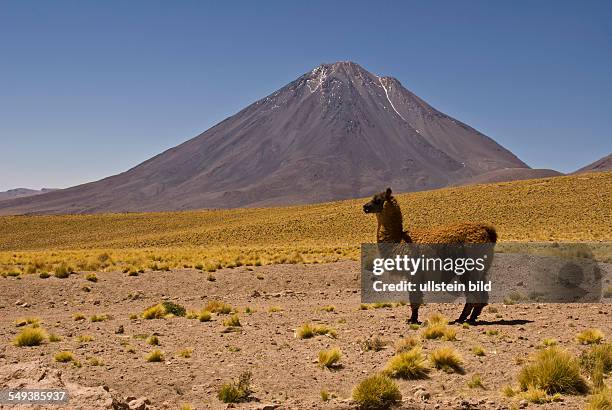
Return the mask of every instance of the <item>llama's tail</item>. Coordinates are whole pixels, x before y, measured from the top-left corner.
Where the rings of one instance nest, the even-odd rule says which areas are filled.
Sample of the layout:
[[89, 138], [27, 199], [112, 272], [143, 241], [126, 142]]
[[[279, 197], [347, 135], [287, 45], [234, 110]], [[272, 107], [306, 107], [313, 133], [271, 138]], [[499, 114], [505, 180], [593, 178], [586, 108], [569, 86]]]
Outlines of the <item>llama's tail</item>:
[[497, 241], [497, 233], [494, 227], [490, 225], [486, 225], [482, 228], [484, 228], [488, 236], [489, 242], [492, 243], [496, 243]]

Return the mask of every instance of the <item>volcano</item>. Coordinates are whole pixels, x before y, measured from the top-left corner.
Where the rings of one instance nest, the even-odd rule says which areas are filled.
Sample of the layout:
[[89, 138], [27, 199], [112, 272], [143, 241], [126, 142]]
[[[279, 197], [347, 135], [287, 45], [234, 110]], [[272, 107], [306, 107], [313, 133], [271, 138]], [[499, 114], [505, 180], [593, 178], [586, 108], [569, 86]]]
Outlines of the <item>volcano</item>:
[[417, 191], [442, 187], [492, 171], [509, 168], [530, 168], [513, 154], [490, 138], [467, 125], [437, 110], [409, 91], [396, 78], [376, 76], [352, 61], [319, 65], [277, 91], [254, 103], [197, 136], [146, 161], [127, 171], [98, 181], [32, 197], [0, 201], [0, 214], [42, 213], [80, 213], [179, 210], [186, 209], [252, 207], [310, 203], [366, 196], [390, 186], [397, 192]]

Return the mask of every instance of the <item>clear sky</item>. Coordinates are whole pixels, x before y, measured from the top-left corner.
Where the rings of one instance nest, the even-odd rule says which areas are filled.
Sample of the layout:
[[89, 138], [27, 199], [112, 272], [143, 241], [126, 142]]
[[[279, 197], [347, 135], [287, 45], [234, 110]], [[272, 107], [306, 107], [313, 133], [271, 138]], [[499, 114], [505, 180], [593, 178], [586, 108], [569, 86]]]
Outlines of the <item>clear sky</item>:
[[514, 152], [532, 167], [572, 171], [612, 151], [612, 1], [541, 1], [377, 1], [348, 1], [209, 1], [0, 1], [0, 190], [18, 187], [65, 187], [115, 174], [194, 136], [323, 62], [353, 60], [373, 73], [397, 77], [403, 85], [440, 110], [480, 130]]

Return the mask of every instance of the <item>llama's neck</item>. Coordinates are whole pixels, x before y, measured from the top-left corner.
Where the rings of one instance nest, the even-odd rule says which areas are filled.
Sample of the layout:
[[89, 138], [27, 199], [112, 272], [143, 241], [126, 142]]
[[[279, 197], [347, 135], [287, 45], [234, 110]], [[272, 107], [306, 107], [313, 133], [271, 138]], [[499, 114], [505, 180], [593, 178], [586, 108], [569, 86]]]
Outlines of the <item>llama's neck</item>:
[[377, 242], [397, 243], [401, 242], [403, 229], [401, 209], [394, 198], [385, 202], [382, 212], [376, 214], [378, 223], [377, 236]]

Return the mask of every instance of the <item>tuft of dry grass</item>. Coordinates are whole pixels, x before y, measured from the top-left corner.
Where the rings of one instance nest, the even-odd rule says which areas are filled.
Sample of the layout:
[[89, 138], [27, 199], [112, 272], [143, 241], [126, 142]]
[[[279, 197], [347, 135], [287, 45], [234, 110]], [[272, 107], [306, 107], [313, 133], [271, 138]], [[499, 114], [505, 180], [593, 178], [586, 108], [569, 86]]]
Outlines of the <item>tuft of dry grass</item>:
[[326, 368], [330, 369], [338, 365], [338, 363], [342, 355], [341, 350], [336, 347], [327, 350], [323, 350], [319, 352], [318, 357], [318, 362], [320, 367]]
[[15, 346], [20, 347], [24, 347], [39, 346], [47, 337], [46, 333], [43, 329], [39, 328], [27, 327], [22, 330], [15, 338], [13, 342]]
[[592, 344], [598, 344], [602, 342], [604, 338], [604, 334], [600, 329], [594, 328], [589, 328], [591, 329], [586, 329], [576, 335], [576, 341], [581, 344], [585, 345]]
[[481, 376], [478, 374], [473, 374], [467, 384], [468, 387], [473, 389], [474, 388], [479, 388], [484, 389], [484, 385], [483, 385]]
[[223, 325], [229, 327], [240, 327], [242, 326], [240, 322], [239, 316], [236, 314], [234, 314], [228, 318], [224, 320]]
[[445, 325], [440, 323], [436, 323], [427, 326], [423, 330], [421, 334], [424, 339], [441, 339], [449, 341], [456, 341], [456, 330]]
[[558, 343], [559, 342], [555, 339], [551, 338], [546, 338], [542, 340], [542, 345], [546, 347], [556, 346]]
[[164, 359], [164, 353], [158, 349], [154, 349], [145, 359], [149, 362], [162, 362]]
[[55, 353], [54, 360], [57, 362], [63, 363], [72, 362], [74, 359], [74, 354], [71, 352], [67, 351], [63, 351], [56, 354]]
[[384, 340], [377, 336], [376, 336], [369, 339], [363, 340], [359, 342], [360, 347], [362, 351], [379, 351], [383, 349], [384, 349], [387, 344]]
[[14, 322], [16, 327], [20, 327], [28, 325], [30, 325], [33, 327], [38, 327], [40, 324], [40, 319], [36, 317], [28, 317], [26, 318], [22, 318], [18, 319]]
[[426, 378], [429, 371], [429, 369], [426, 364], [426, 360], [423, 355], [420, 347], [415, 347], [410, 350], [396, 355], [391, 358], [386, 365], [383, 372], [387, 375], [394, 378], [413, 379], [421, 379]]
[[463, 361], [461, 357], [458, 352], [454, 349], [451, 346], [439, 348], [431, 353], [429, 357], [431, 363], [433, 367], [443, 370], [447, 372], [453, 372], [462, 373], [463, 371], [462, 365]]
[[231, 305], [225, 303], [220, 301], [213, 300], [208, 302], [204, 310], [208, 311], [212, 313], [223, 314], [227, 314], [231, 313], [233, 309]]
[[85, 280], [96, 283], [98, 280], [98, 279], [95, 273], [90, 273], [85, 276]]
[[142, 316], [145, 319], [157, 319], [164, 318], [166, 314], [166, 312], [162, 304], [158, 304], [148, 308], [143, 311]]
[[225, 403], [239, 403], [248, 401], [252, 392], [250, 386], [252, 376], [250, 372], [245, 372], [240, 375], [238, 381], [231, 381], [223, 384], [219, 390], [218, 395], [219, 400]]
[[268, 308], [268, 313], [273, 313], [282, 312], [283, 310], [283, 308], [279, 306], [272, 306]]
[[608, 388], [604, 388], [590, 396], [586, 409], [587, 410], [607, 410], [612, 409], [612, 390]]
[[192, 355], [193, 351], [194, 350], [190, 348], [186, 348], [179, 351], [178, 355], [183, 358], [190, 358]]
[[77, 341], [80, 343], [86, 343], [92, 341], [93, 341], [93, 337], [92, 337], [88, 335], [81, 335], [77, 337]]
[[295, 336], [299, 339], [306, 339], [311, 338], [318, 335], [326, 335], [336, 339], [337, 335], [336, 330], [325, 325], [313, 325], [306, 323], [296, 330]]
[[211, 320], [212, 316], [211, 312], [207, 310], [202, 310], [198, 316], [198, 320], [201, 322], [207, 322]]
[[322, 306], [324, 307], [320, 308], [321, 311], [330, 312], [334, 312], [335, 310], [335, 306], [331, 305], [326, 305], [328, 306]]
[[472, 353], [476, 356], [477, 356], [481, 357], [486, 355], [486, 353], [483, 347], [479, 346], [475, 346], [474, 348], [473, 346]]
[[376, 374], [361, 381], [354, 389], [352, 393], [353, 401], [357, 404], [358, 408], [364, 410], [387, 409], [391, 407], [402, 400], [402, 396], [398, 386], [393, 380], [386, 376], [381, 374]]
[[396, 341], [395, 346], [396, 353], [402, 353], [411, 350], [415, 347], [419, 346], [420, 342], [417, 338], [413, 337], [406, 337], [400, 339]]
[[518, 376], [518, 380], [521, 390], [526, 391], [530, 388], [541, 389], [548, 394], [560, 393], [577, 394], [585, 393], [587, 389], [586, 383], [580, 373], [580, 368], [579, 361], [568, 352], [555, 347], [549, 347], [538, 352], [532, 362], [522, 368]]
[[160, 344], [160, 342], [158, 336], [154, 335], [152, 335], [147, 339], [147, 343], [150, 345], [155, 346], [159, 346]]

